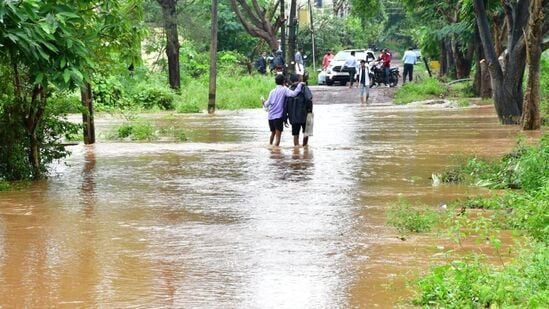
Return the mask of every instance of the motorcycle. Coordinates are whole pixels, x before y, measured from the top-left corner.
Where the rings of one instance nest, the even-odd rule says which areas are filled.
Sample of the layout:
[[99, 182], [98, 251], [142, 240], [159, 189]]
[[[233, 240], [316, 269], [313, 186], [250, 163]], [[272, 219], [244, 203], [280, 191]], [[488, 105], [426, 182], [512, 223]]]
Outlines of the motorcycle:
[[[370, 89], [375, 85], [380, 86], [378, 85], [385, 84], [385, 71], [383, 65], [380, 61], [370, 62], [370, 71], [369, 75], [370, 83]], [[400, 76], [399, 69], [395, 67], [396, 68], [390, 68], [389, 73], [389, 87], [395, 87], [398, 83]]]

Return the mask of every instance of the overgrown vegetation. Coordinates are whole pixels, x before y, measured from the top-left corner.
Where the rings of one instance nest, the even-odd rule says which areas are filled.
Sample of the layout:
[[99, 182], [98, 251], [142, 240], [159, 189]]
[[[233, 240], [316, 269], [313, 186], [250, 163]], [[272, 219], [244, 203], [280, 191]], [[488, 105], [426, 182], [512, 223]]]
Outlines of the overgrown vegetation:
[[437, 99], [444, 98], [448, 91], [447, 87], [441, 82], [435, 78], [427, 78], [417, 82], [406, 83], [396, 91], [394, 101], [395, 104], [404, 104], [412, 102], [427, 100], [432, 99]]
[[507, 188], [520, 189], [527, 191], [535, 191], [540, 189], [546, 182], [549, 177], [549, 136], [545, 135], [541, 139], [538, 146], [529, 146], [522, 140], [520, 140], [518, 146], [510, 153], [498, 159], [490, 160], [475, 157], [468, 160], [462, 164], [456, 167], [443, 172], [439, 178], [444, 182], [462, 182], [495, 189], [503, 189]]
[[541, 63], [540, 86], [541, 96], [540, 111], [541, 109], [542, 122], [545, 126], [549, 125], [549, 51], [546, 51], [542, 57]]
[[[504, 188], [509, 191], [487, 198], [475, 197], [453, 203], [442, 226], [445, 234], [454, 239], [461, 248], [466, 241], [475, 241], [479, 247], [490, 247], [494, 253], [497, 263], [490, 262], [487, 256], [479, 253], [466, 255], [448, 252], [449, 262], [432, 268], [428, 273], [416, 282], [417, 295], [412, 302], [416, 305], [432, 307], [459, 308], [517, 307], [542, 308], [549, 306], [549, 252], [548, 248], [549, 232], [549, 136], [545, 135], [540, 141], [538, 145], [528, 146], [521, 141], [513, 152], [497, 160], [488, 161], [472, 158], [459, 167], [444, 173], [442, 178], [447, 181], [468, 183], [486, 186], [493, 188]], [[508, 244], [506, 250], [513, 258], [504, 258], [501, 236], [503, 230], [514, 230], [518, 241], [516, 245]], [[483, 209], [481, 213], [470, 209]]]
[[434, 224], [438, 222], [439, 218], [437, 213], [424, 207], [420, 209], [415, 209], [408, 201], [400, 200], [397, 204], [393, 205], [387, 212], [387, 223], [397, 228], [400, 233], [412, 232], [416, 233], [425, 232], [429, 232], [433, 228]]
[[159, 127], [148, 121], [140, 119], [134, 119], [126, 122], [121, 125], [114, 128], [106, 137], [107, 139], [129, 141], [155, 141], [159, 140], [170, 141], [187, 141], [187, 137], [183, 129], [179, 128], [174, 122], [166, 126]]

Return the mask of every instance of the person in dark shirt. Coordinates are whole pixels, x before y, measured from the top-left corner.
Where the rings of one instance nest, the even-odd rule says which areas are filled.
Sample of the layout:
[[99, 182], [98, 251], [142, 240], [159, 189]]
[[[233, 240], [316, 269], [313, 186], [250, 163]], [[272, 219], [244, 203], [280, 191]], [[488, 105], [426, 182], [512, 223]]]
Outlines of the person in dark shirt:
[[283, 52], [279, 50], [277, 51], [276, 52], [274, 60], [273, 58], [274, 70], [275, 70], [277, 74], [283, 74], [285, 70], [285, 62], [282, 53]]
[[265, 75], [266, 73], [267, 61], [265, 52], [263, 52], [258, 59], [256, 63], [256, 67], [259, 73]]
[[382, 62], [382, 66], [384, 70], [385, 76], [385, 84], [388, 88], [389, 86], [389, 79], [390, 67], [390, 63], [392, 59], [392, 57], [389, 51], [389, 49], [384, 49], [381, 54], [378, 60], [380, 60]]
[[[294, 146], [299, 146], [299, 139], [300, 129], [304, 134], [306, 128], [307, 114], [312, 112], [313, 106], [312, 97], [312, 93], [307, 85], [308, 75], [304, 74], [302, 78], [304, 83], [300, 93], [294, 97], [287, 97], [285, 103], [285, 120], [288, 120], [292, 126], [292, 131]], [[297, 75], [293, 75], [289, 78], [292, 83], [289, 89], [296, 89], [298, 86], [299, 78]], [[307, 147], [308, 143], [308, 136], [304, 135], [302, 145]]]

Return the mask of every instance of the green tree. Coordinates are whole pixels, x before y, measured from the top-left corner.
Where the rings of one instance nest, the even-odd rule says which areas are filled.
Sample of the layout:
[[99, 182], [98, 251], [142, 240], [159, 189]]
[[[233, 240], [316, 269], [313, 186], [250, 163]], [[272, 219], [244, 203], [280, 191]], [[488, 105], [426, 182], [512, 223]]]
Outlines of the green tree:
[[5, 178], [41, 178], [44, 172], [44, 164], [64, 154], [63, 150], [56, 141], [58, 131], [48, 123], [44, 123], [44, 117], [47, 117], [47, 101], [52, 87], [69, 88], [83, 81], [83, 68], [90, 59], [88, 49], [80, 38], [85, 24], [76, 6], [64, 4], [67, 1], [42, 1], [38, 0], [18, 1], [5, 0], [0, 5], [0, 61], [11, 81], [9, 94], [3, 97], [1, 117], [2, 122], [0, 133], [2, 143], [0, 152], [2, 153], [0, 171]]

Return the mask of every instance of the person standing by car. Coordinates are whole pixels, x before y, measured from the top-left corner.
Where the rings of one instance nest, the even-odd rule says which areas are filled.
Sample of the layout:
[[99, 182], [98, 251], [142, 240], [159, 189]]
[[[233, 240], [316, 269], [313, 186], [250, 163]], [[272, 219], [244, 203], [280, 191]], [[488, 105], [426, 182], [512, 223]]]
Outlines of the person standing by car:
[[263, 75], [267, 74], [266, 73], [267, 61], [266, 54], [267, 53], [263, 52], [258, 59], [256, 63], [256, 67], [259, 73]]
[[330, 63], [334, 56], [331, 50], [327, 50], [323, 58], [322, 62], [322, 66], [323, 70], [326, 70], [328, 67]]
[[286, 97], [294, 97], [300, 93], [304, 84], [300, 82], [295, 90], [291, 90], [284, 85], [285, 79], [284, 75], [278, 74], [275, 78], [276, 87], [271, 91], [267, 100], [261, 99], [264, 107], [268, 109], [268, 120], [271, 133], [269, 141], [271, 145], [279, 146], [280, 140], [284, 125], [284, 106]]
[[382, 66], [384, 70], [385, 80], [385, 84], [388, 88], [389, 86], [389, 78], [390, 70], [391, 54], [390, 54], [388, 49], [383, 49], [383, 50], [378, 60], [382, 62]]
[[303, 53], [303, 48], [300, 47], [294, 56], [295, 66], [295, 72], [298, 76], [300, 81], [303, 79], [304, 71], [304, 61], [302, 53]]
[[403, 85], [406, 81], [406, 77], [408, 74], [410, 83], [413, 79], [413, 70], [414, 66], [417, 61], [417, 56], [415, 52], [414, 52], [412, 48], [408, 48], [408, 49], [404, 54], [402, 60], [404, 64], [403, 73]]
[[355, 55], [355, 51], [351, 51], [345, 62], [343, 67], [347, 69], [349, 74], [350, 87], [348, 88], [352, 88], [357, 70], [358, 64]]
[[361, 60], [360, 62], [360, 66], [358, 72], [358, 82], [360, 90], [360, 99], [362, 104], [366, 103], [367, 104], [368, 104], [369, 94], [369, 84], [370, 86], [369, 77], [369, 69], [367, 65], [365, 60]]

